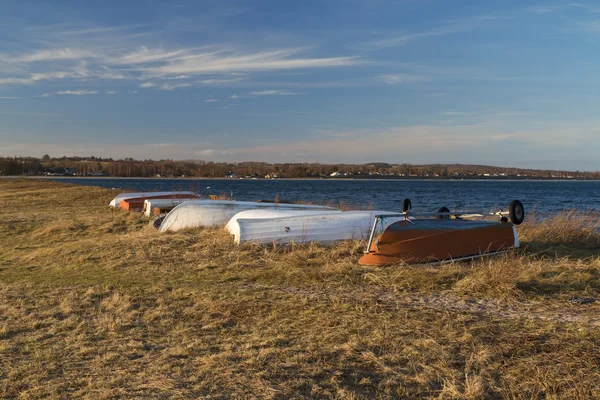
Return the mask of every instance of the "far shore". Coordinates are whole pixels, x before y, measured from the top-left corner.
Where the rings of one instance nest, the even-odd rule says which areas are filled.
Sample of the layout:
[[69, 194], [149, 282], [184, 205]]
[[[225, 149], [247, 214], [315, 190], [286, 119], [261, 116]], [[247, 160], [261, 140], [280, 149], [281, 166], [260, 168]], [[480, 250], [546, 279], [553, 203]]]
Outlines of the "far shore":
[[103, 179], [118, 180], [222, 180], [232, 181], [245, 180], [269, 181], [274, 180], [288, 181], [297, 180], [321, 180], [344, 181], [396, 181], [400, 180], [409, 181], [509, 181], [548, 181], [559, 182], [582, 181], [600, 181], [600, 179], [584, 178], [571, 178], [533, 177], [502, 176], [494, 177], [443, 177], [403, 176], [391, 177], [387, 176], [383, 177], [359, 177], [355, 176], [349, 177], [313, 177], [291, 178], [246, 178], [210, 177], [128, 177], [102, 176], [55, 176], [37, 175], [33, 176], [25, 175], [19, 175], [15, 176], [0, 176], [0, 179], [37, 179], [60, 180], [64, 179], [99, 180]]

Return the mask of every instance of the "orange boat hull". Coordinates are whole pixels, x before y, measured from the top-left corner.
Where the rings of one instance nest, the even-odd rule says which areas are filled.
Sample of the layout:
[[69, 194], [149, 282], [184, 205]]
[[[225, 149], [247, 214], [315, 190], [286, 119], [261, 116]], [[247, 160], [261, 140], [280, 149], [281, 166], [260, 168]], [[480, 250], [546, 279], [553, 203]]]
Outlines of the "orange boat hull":
[[362, 265], [382, 265], [396, 263], [421, 264], [475, 257], [500, 252], [518, 247], [518, 238], [513, 224], [460, 220], [415, 220], [414, 224], [406, 221], [399, 221], [389, 226], [378, 239], [373, 241], [369, 250], [358, 262]]

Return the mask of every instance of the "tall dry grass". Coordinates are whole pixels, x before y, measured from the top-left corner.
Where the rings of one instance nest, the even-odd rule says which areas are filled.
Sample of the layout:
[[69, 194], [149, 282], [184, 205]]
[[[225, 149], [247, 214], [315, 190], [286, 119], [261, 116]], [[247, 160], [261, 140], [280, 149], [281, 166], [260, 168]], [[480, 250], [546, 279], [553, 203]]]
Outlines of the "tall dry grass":
[[384, 268], [358, 266], [357, 261], [366, 243], [351, 240], [328, 248], [314, 244], [266, 247], [249, 244], [237, 247], [222, 229], [200, 229], [162, 235], [151, 229], [142, 216], [106, 207], [116, 191], [28, 180], [0, 182], [0, 398], [342, 398], [346, 399], [395, 398], [549, 398], [598, 398], [600, 376], [597, 359], [600, 348], [598, 303], [576, 302], [572, 299], [596, 300], [600, 287], [598, 233], [592, 228], [597, 220], [584, 216], [562, 215], [553, 220], [530, 220], [518, 228], [524, 247], [518, 252], [472, 262], [423, 267], [398, 265]]

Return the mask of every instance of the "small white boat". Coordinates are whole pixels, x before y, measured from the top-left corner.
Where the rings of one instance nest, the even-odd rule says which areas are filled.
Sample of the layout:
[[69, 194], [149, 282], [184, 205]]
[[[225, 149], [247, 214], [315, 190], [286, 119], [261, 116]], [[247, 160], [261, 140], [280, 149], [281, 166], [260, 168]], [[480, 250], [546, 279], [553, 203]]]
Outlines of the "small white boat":
[[188, 228], [215, 226], [224, 226], [233, 216], [242, 211], [253, 209], [271, 209], [294, 210], [327, 210], [335, 212], [336, 208], [323, 206], [300, 204], [259, 202], [224, 200], [193, 200], [181, 204], [177, 206], [166, 215], [159, 228], [159, 232], [173, 231], [177, 231]]
[[109, 206], [118, 208], [121, 202], [121, 201], [130, 199], [141, 198], [148, 198], [164, 196], [183, 196], [188, 195], [191, 197], [198, 197], [194, 192], [188, 191], [171, 191], [167, 192], [149, 192], [127, 193], [123, 193], [116, 196], [109, 204]]
[[266, 217], [262, 218], [249, 212], [237, 214], [227, 225], [227, 230], [234, 235], [235, 244], [249, 241], [259, 243], [288, 243], [292, 242], [301, 243], [315, 242], [326, 243], [350, 239], [368, 239], [370, 234], [375, 216], [380, 216], [383, 229], [396, 222], [406, 218], [397, 212], [375, 211], [348, 211], [344, 212], [317, 212], [277, 217]]
[[145, 199], [142, 212], [148, 217], [151, 217], [155, 215], [154, 210], [159, 209], [161, 214], [166, 213], [170, 211], [178, 205], [184, 202], [193, 200], [198, 198], [196, 197], [192, 197], [188, 198], [184, 198], [162, 199]]

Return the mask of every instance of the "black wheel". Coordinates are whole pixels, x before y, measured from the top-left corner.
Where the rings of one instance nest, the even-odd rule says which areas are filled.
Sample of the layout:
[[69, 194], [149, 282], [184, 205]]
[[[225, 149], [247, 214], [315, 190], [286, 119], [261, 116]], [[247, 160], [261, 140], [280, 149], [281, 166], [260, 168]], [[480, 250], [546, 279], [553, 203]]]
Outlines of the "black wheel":
[[412, 205], [410, 199], [406, 198], [403, 202], [403, 212], [407, 212], [408, 211], [412, 208]]
[[525, 215], [525, 213], [523, 205], [521, 201], [517, 200], [514, 200], [510, 203], [509, 208], [509, 215], [510, 219], [513, 224], [518, 225], [522, 223], [524, 219]]
[[[437, 212], [440, 213], [449, 213], [450, 211], [447, 207], [443, 206], [444, 207], [439, 208]], [[448, 219], [451, 217], [448, 215], [441, 215], [437, 217], [440, 219]]]
[[155, 228], [155, 229], [159, 229], [163, 221], [166, 216], [166, 214], [160, 214], [151, 218], [151, 219], [149, 222], [149, 226]]

